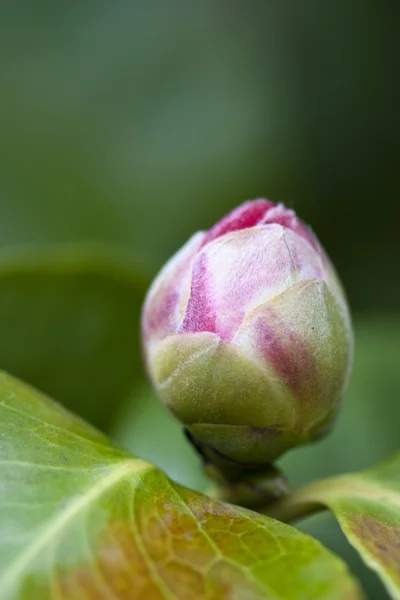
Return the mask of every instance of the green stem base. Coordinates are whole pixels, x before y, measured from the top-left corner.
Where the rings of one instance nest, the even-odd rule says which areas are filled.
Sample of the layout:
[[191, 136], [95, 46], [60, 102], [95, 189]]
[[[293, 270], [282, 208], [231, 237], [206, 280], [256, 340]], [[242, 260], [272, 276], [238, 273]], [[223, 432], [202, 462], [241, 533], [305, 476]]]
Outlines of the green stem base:
[[213, 448], [202, 443], [186, 430], [186, 435], [191, 443], [202, 458], [204, 471], [216, 486], [210, 491], [210, 495], [223, 501], [257, 510], [267, 506], [286, 496], [289, 492], [289, 486], [285, 477], [273, 464], [259, 465], [250, 465], [235, 462]]

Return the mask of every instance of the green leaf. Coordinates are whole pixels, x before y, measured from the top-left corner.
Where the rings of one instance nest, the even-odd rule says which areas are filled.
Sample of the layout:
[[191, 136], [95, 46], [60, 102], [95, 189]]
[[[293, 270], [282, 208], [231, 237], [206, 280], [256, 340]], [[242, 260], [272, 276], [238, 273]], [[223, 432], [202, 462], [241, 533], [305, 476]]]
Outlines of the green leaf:
[[158, 466], [172, 479], [197, 491], [204, 492], [210, 489], [211, 481], [205, 474], [200, 456], [185, 436], [183, 426], [157, 398], [149, 385], [143, 385], [130, 396], [120, 409], [114, 426], [111, 431], [111, 436], [131, 452]]
[[148, 283], [142, 267], [128, 253], [98, 246], [78, 245], [72, 246], [29, 248], [16, 252], [4, 251], [0, 254], [0, 367], [42, 389], [99, 426], [105, 427], [122, 399], [128, 395], [141, 374], [139, 319], [142, 302]]
[[172, 482], [155, 467], [111, 444], [105, 436], [46, 397], [6, 374], [0, 375], [0, 586], [2, 600], [70, 600], [215, 599], [325, 600], [362, 598], [361, 593], [342, 562], [311, 538], [289, 526], [250, 511], [217, 502]]
[[301, 517], [326, 507], [330, 508], [335, 515], [345, 535], [360, 554], [366, 565], [377, 573], [393, 598], [400, 599], [400, 453], [374, 468], [357, 473], [332, 478], [310, 484], [296, 491], [292, 495], [275, 505], [268, 513], [273, 516], [286, 521]]

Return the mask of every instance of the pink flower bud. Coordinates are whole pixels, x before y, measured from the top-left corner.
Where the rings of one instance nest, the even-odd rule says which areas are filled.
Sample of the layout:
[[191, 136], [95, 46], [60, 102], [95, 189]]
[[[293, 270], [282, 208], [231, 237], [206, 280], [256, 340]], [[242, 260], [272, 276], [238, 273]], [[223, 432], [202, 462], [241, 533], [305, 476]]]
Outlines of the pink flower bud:
[[143, 339], [147, 367], [152, 381], [161, 399], [183, 423], [197, 441], [233, 461], [247, 465], [260, 465], [272, 461], [290, 447], [313, 440], [329, 429], [339, 406], [351, 367], [352, 333], [349, 312], [341, 286], [330, 262], [311, 230], [289, 209], [265, 200], [256, 200], [244, 204], [225, 217], [207, 232], [197, 233], [163, 268], [148, 293], [143, 312]]

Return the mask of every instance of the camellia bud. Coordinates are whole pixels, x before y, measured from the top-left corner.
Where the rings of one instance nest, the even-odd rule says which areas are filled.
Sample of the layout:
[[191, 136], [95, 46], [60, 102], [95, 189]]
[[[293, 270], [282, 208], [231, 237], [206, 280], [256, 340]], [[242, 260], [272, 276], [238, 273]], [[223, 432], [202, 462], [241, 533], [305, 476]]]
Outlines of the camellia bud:
[[352, 350], [352, 333], [349, 312], [341, 286], [330, 262], [311, 230], [289, 209], [265, 200], [244, 203], [208, 231], [195, 234], [161, 271], [148, 293], [143, 312], [143, 341], [148, 372], [161, 399], [183, 423], [198, 447], [207, 448], [233, 463], [254, 467], [272, 462], [287, 449], [316, 439], [329, 429], [337, 412], [350, 373]]

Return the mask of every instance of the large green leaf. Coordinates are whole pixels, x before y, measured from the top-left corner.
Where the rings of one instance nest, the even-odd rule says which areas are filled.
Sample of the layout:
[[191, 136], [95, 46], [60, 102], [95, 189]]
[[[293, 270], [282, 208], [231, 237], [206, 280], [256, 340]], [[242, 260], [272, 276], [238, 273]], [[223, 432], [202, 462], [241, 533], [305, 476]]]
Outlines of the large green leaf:
[[44, 396], [6, 374], [0, 374], [0, 587], [2, 600], [67, 600], [216, 599], [325, 600], [361, 598], [361, 593], [342, 562], [313, 539], [286, 525], [250, 511], [217, 502], [172, 482], [155, 467], [110, 444], [106, 437]]
[[205, 474], [200, 456], [185, 436], [183, 426], [157, 398], [149, 385], [144, 385], [135, 390], [119, 410], [117, 419], [110, 435], [131, 452], [155, 464], [174, 480], [197, 491], [204, 492], [212, 486], [211, 480]]
[[378, 574], [393, 598], [400, 599], [400, 453], [393, 458], [381, 464], [375, 468], [310, 484], [299, 490], [273, 507], [268, 513], [284, 520], [290, 520], [312, 513], [326, 506], [333, 511], [344, 533], [352, 545], [356, 548], [367, 565]]
[[99, 426], [105, 427], [121, 399], [125, 398], [132, 388], [140, 370], [139, 317], [143, 298], [148, 282], [141, 266], [125, 252], [93, 246], [78, 245], [62, 247], [47, 247], [0, 253], [0, 367], [44, 390]]

